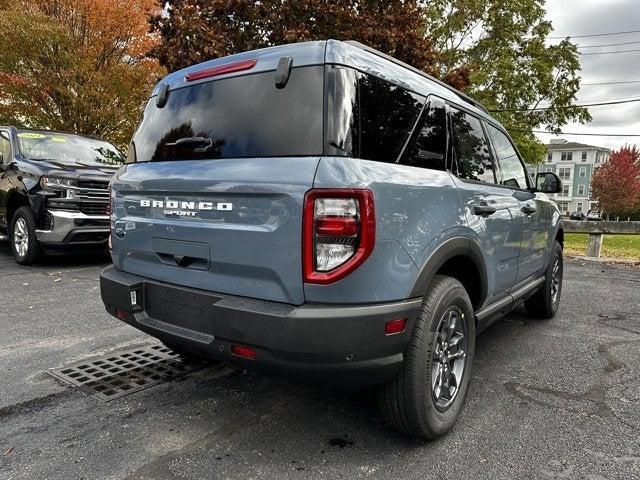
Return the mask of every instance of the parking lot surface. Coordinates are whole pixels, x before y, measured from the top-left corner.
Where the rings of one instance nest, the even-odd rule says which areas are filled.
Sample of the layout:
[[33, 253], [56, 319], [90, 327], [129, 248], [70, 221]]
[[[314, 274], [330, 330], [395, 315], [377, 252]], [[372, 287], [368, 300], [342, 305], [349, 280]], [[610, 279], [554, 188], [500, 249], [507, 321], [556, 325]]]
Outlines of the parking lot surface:
[[156, 343], [153, 339], [105, 314], [100, 298], [97, 275], [108, 259], [101, 257], [53, 259], [42, 265], [28, 268], [15, 265], [5, 242], [0, 247], [0, 479], [85, 479], [360, 478], [547, 478], [640, 479], [640, 269], [572, 261], [566, 263], [563, 297], [558, 317], [548, 322], [533, 321], [515, 312], [479, 337], [473, 375], [467, 400], [458, 423], [445, 438], [429, 443], [403, 437], [384, 425], [371, 394], [333, 391], [219, 365], [105, 403], [60, 383], [44, 372], [52, 368]]

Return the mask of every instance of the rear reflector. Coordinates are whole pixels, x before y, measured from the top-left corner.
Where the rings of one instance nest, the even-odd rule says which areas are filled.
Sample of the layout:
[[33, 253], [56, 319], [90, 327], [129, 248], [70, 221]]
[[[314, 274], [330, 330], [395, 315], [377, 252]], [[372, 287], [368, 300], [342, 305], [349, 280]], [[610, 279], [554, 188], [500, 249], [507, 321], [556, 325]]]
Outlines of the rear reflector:
[[122, 310], [118, 309], [115, 311], [115, 315], [118, 319], [122, 320], [126, 319], [129, 315], [129, 312]]
[[258, 60], [252, 59], [251, 60], [247, 60], [218, 66], [190, 73], [186, 75], [185, 79], [189, 82], [225, 74], [252, 69], [256, 64]]
[[316, 232], [318, 235], [333, 236], [352, 236], [358, 234], [358, 223], [355, 219], [348, 217], [326, 217], [316, 220]]
[[390, 320], [385, 323], [385, 335], [391, 335], [401, 333], [405, 330], [406, 324], [406, 318], [402, 318], [400, 319]]
[[238, 345], [232, 345], [231, 350], [232, 354], [244, 358], [248, 359], [252, 359], [252, 360], [256, 358], [256, 351], [250, 347]]

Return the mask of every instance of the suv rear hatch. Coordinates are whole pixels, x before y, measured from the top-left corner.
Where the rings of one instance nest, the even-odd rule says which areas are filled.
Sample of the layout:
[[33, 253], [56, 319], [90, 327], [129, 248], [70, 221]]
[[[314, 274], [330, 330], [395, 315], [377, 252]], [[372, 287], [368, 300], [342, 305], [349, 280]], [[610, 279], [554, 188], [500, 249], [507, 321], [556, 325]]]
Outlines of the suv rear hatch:
[[275, 87], [274, 71], [214, 79], [200, 76], [170, 90], [166, 98], [151, 97], [132, 143], [127, 164], [113, 181], [112, 230], [114, 264], [120, 270], [178, 285], [299, 305], [304, 302], [301, 250], [302, 217], [304, 193], [311, 188], [323, 146], [323, 66], [293, 68], [284, 89]]

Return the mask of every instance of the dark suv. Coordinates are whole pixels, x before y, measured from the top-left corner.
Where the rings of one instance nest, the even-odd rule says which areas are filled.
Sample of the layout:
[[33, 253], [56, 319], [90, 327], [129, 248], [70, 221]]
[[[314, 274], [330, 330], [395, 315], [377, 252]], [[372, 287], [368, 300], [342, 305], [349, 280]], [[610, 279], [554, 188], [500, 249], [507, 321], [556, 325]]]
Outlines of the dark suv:
[[109, 234], [109, 220], [108, 211], [109, 199], [108, 184], [115, 170], [124, 163], [124, 157], [115, 146], [103, 140], [65, 133], [40, 130], [19, 129], [12, 127], [0, 127], [0, 236], [9, 239], [16, 262], [25, 265], [31, 264], [43, 253], [77, 252], [81, 250], [105, 249]]
[[411, 435], [432, 439], [448, 430], [460, 412], [469, 382], [477, 333], [522, 303], [533, 317], [552, 318], [558, 307], [561, 294], [563, 227], [560, 211], [547, 194], [561, 191], [561, 182], [554, 173], [539, 173], [534, 186], [506, 130], [474, 100], [417, 70], [364, 45], [330, 40], [263, 49], [207, 62], [169, 75], [153, 91], [129, 150], [127, 164], [117, 172], [112, 183], [112, 265], [101, 273], [101, 295], [107, 310], [121, 320], [160, 339], [175, 350], [348, 388], [377, 387], [382, 410], [393, 426]]

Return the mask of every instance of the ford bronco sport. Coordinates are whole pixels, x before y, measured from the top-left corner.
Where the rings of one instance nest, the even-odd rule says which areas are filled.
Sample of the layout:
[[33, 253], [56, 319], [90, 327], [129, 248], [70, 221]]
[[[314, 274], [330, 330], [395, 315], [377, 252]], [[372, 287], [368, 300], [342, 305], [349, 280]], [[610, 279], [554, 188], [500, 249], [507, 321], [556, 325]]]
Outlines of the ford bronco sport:
[[534, 186], [517, 151], [503, 127], [472, 99], [411, 67], [361, 44], [328, 40], [263, 49], [214, 60], [170, 74], [155, 87], [129, 149], [127, 162], [113, 178], [111, 198], [112, 256], [114, 263], [101, 273], [101, 296], [108, 312], [179, 351], [347, 388], [377, 387], [380, 406], [389, 423], [409, 435], [432, 439], [449, 430], [459, 413], [470, 381], [476, 334], [523, 302], [529, 314], [542, 318], [554, 317], [561, 294], [563, 233], [561, 215], [546, 193], [560, 192], [561, 182], [554, 173], [539, 173]]
[[8, 238], [16, 263], [30, 265], [43, 253], [65, 253], [92, 250], [105, 251], [109, 234], [109, 217], [107, 213], [109, 202], [108, 184], [117, 167], [121, 166], [125, 159], [115, 146], [103, 140], [65, 133], [39, 130], [28, 130], [11, 127], [0, 127], [0, 238]]

